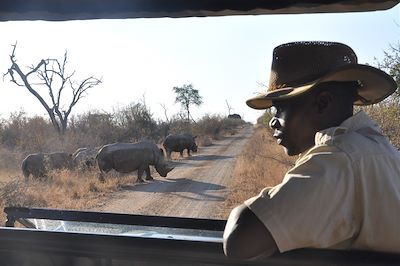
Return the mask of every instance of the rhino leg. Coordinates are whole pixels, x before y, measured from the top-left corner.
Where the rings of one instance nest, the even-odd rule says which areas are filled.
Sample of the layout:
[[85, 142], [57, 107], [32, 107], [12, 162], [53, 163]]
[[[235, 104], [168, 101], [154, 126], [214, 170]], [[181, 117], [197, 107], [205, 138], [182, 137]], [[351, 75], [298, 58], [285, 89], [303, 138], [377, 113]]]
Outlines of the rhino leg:
[[102, 171], [100, 172], [98, 177], [100, 182], [104, 183], [105, 181], [104, 174]]
[[170, 161], [171, 157], [171, 153], [172, 151], [171, 150], [167, 150], [167, 159], [169, 159]]
[[46, 171], [43, 169], [34, 169], [31, 173], [34, 178], [37, 179], [43, 179], [47, 178]]
[[143, 168], [139, 168], [138, 170], [138, 174], [137, 181], [135, 182], [142, 183], [145, 181], [142, 179], [143, 172], [146, 170]]
[[187, 147], [187, 153], [189, 157], [191, 156], [190, 151], [189, 147], [188, 149]]
[[180, 156], [182, 159], [183, 155], [183, 151], [184, 150], [180, 151]]
[[29, 177], [31, 173], [29, 171], [25, 170], [24, 169], [23, 173], [25, 180], [28, 181], [29, 179]]
[[144, 179], [149, 180], [153, 180], [154, 179], [151, 175], [150, 171], [150, 167], [148, 166], [145, 170], [146, 174], [146, 178]]
[[24, 175], [26, 182], [29, 178], [30, 172], [27, 165], [27, 160], [24, 160], [22, 163], [21, 169], [22, 167], [23, 177]]

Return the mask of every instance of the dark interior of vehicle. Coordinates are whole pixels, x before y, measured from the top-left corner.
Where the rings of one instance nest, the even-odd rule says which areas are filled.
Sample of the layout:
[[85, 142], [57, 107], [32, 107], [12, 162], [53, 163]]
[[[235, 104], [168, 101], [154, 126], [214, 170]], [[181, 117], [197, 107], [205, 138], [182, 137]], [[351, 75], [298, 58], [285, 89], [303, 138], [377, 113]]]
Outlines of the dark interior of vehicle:
[[26, 1], [3, 1], [0, 3], [1, 21], [16, 20], [49, 20], [53, 21], [85, 19], [140, 18], [174, 17], [211, 16], [242, 15], [307, 13], [330, 12], [357, 12], [388, 9], [399, 3], [393, 0], [387, 1], [371, 0], [329, 1], [317, 0], [311, 1], [307, 0], [295, 1], [253, 0], [246, 1], [234, 0], [202, 1], [188, 1], [172, 0], [168, 1], [154, 0], [137, 0], [131, 1], [127, 0], [101, 1], [89, 0], [71, 1], [31, 0]]
[[[7, 223], [0, 230], [0, 251], [1, 265], [218, 265], [399, 265], [400, 255], [358, 251], [346, 251], [303, 249], [274, 256], [270, 258], [249, 261], [229, 259], [224, 256], [222, 248], [222, 234], [226, 221], [220, 220], [137, 215], [16, 207], [6, 207]], [[243, 1], [237, 0], [192, 1], [170, 0], [108, 0], [104, 1], [86, 0], [73, 1], [57, 0], [42, 0], [12, 1], [0, 1], [0, 21], [37, 20], [57, 21], [72, 20], [132, 18], [187, 17], [276, 14], [320, 13], [331, 12], [358, 12], [389, 9], [400, 1], [360, 0], [337, 1], [307, 0], [298, 1], [254, 0]], [[99, 230], [80, 230], [86, 226]]]
[[[225, 257], [222, 251], [221, 237], [225, 224], [224, 220], [167, 217], [59, 210], [15, 207], [9, 207], [4, 210], [7, 214], [7, 227], [0, 229], [0, 245], [3, 265], [398, 265], [400, 255], [358, 251], [341, 251], [308, 249], [298, 250], [274, 256], [270, 258], [250, 261], [229, 259]], [[84, 229], [86, 225], [97, 230], [93, 233]], [[25, 228], [13, 228], [19, 224]]]

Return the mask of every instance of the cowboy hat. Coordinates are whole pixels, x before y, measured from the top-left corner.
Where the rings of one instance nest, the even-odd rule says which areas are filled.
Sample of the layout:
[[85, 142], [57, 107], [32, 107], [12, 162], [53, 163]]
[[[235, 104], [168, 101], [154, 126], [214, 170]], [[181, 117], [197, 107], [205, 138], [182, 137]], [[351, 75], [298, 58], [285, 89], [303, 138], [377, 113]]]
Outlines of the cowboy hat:
[[374, 67], [357, 63], [357, 57], [354, 51], [348, 46], [341, 43], [316, 41], [314, 42], [295, 42], [283, 44], [274, 48], [269, 86], [267, 92], [261, 94], [246, 101], [247, 105], [255, 109], [266, 109], [272, 106], [272, 101], [283, 100], [297, 96], [315, 87], [319, 84], [332, 81], [357, 81], [359, 85], [357, 100], [353, 103], [356, 105], [367, 105], [376, 103], [382, 100], [391, 94], [397, 89], [397, 85], [393, 78], [381, 70]]

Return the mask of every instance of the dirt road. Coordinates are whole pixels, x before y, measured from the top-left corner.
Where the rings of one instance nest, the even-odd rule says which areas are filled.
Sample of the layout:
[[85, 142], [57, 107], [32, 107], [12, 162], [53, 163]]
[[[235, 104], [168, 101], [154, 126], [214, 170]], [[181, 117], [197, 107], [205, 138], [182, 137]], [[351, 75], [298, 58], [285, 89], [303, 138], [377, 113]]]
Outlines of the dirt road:
[[219, 213], [229, 189], [235, 162], [235, 158], [241, 151], [250, 136], [252, 132], [251, 125], [240, 130], [237, 134], [226, 137], [222, 140], [214, 142], [212, 146], [199, 148], [198, 153], [193, 153], [193, 157], [186, 157], [186, 151], [183, 159], [174, 160], [175, 169], [169, 173], [167, 179], [160, 177], [154, 173], [155, 181], [140, 184], [134, 184], [124, 187], [123, 190], [113, 195], [105, 205], [96, 208], [96, 210], [111, 212], [139, 214], [184, 217], [209, 218], [220, 218]]

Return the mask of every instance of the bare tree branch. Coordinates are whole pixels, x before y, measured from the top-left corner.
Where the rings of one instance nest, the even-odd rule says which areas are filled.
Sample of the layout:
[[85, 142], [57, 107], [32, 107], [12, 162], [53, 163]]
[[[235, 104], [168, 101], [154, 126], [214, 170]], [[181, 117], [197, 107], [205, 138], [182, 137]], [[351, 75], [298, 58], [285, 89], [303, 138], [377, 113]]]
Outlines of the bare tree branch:
[[17, 44], [17, 40], [14, 45], [11, 46], [13, 46], [13, 50], [11, 56], [10, 54], [10, 58], [13, 64], [14, 63], [16, 62], [15, 57], [15, 52]]
[[73, 93], [73, 97], [68, 109], [65, 113], [67, 117], [69, 115], [72, 109], [83, 96], [84, 98], [84, 93], [89, 89], [100, 84], [103, 81], [100, 79], [98, 79], [94, 77], [89, 77], [82, 81], [80, 85], [76, 88], [75, 89], [72, 82], [70, 83]]
[[33, 73], [37, 71], [44, 63], [45, 65], [45, 60], [41, 60], [39, 64], [34, 68], [33, 67], [32, 71], [29, 72], [25, 75], [28, 76]]
[[[57, 59], [42, 59], [36, 66], [32, 64], [29, 68], [30, 72], [24, 73], [16, 62], [15, 53], [17, 43], [14, 43], [12, 52], [10, 56], [11, 66], [3, 76], [3, 80], [8, 74], [11, 78], [11, 82], [15, 83], [16, 85], [26, 87], [29, 92], [36, 98], [46, 110], [54, 127], [60, 135], [64, 134], [67, 128], [68, 118], [73, 108], [84, 96], [89, 89], [98, 85], [103, 81], [92, 76], [83, 80], [79, 83], [72, 80], [75, 71], [70, 74], [66, 74], [67, 56], [67, 51], [65, 51], [63, 60], [61, 62]], [[66, 111], [62, 109], [61, 101], [66, 98], [62, 96], [63, 91], [69, 88], [72, 92], [72, 98], [69, 104], [65, 105], [69, 107]], [[50, 99], [50, 103], [46, 102], [43, 97], [35, 87], [46, 86]], [[28, 82], [28, 76], [33, 75], [43, 82]]]
[[229, 105], [227, 100], [225, 99], [228, 109], [228, 114], [229, 116], [232, 109], [233, 111], [233, 108]]
[[164, 109], [164, 113], [166, 120], [166, 121], [169, 125], [170, 121], [167, 114], [167, 108], [165, 104], [159, 103], [162, 108]]

